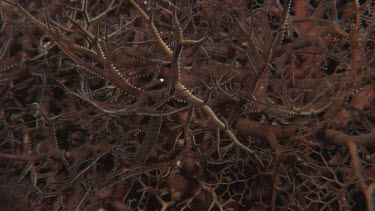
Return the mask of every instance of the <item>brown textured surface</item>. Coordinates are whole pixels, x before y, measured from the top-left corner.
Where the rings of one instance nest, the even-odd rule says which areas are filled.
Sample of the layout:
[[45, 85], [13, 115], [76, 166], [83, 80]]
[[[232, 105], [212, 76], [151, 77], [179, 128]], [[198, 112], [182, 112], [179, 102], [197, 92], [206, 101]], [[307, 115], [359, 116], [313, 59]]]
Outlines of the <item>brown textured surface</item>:
[[363, 210], [374, 207], [374, 186], [375, 153], [374, 143], [375, 99], [374, 3], [370, 1], [336, 1], [296, 0], [292, 1], [212, 0], [143, 1], [139, 0], [54, 0], [2, 0], [0, 4], [0, 206], [0, 210], [175, 210]]

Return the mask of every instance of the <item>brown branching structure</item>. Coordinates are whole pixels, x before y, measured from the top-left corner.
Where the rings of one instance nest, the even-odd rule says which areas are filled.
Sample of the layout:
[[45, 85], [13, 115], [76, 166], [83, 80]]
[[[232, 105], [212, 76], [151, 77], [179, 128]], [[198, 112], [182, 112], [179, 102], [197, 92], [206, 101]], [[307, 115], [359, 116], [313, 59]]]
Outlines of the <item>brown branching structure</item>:
[[369, 0], [360, 1], [274, 0], [265, 1], [247, 0], [147, 0], [2, 0], [0, 4], [0, 210], [271, 210], [375, 210], [375, 3]]

